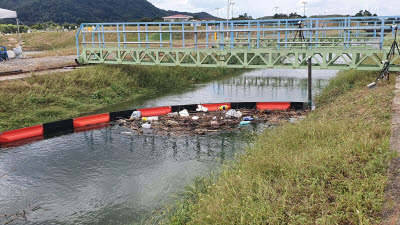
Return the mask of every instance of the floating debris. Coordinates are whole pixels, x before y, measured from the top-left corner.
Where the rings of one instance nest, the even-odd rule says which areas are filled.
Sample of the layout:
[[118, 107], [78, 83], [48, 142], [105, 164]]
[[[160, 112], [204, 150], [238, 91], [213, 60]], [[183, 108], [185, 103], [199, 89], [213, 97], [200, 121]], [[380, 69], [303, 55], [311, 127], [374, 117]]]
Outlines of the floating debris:
[[142, 117], [144, 118], [131, 117], [131, 119], [122, 119], [117, 121], [116, 123], [129, 129], [133, 132], [145, 134], [173, 135], [177, 136], [192, 135], [201, 135], [225, 131], [239, 131], [243, 125], [260, 124], [276, 125], [283, 122], [293, 122], [305, 117], [307, 111], [303, 110], [297, 110], [275, 111], [250, 109], [232, 110], [234, 109], [227, 110], [209, 111], [199, 106], [197, 111], [190, 112], [185, 109], [179, 112], [170, 113], [166, 115], [155, 117]]

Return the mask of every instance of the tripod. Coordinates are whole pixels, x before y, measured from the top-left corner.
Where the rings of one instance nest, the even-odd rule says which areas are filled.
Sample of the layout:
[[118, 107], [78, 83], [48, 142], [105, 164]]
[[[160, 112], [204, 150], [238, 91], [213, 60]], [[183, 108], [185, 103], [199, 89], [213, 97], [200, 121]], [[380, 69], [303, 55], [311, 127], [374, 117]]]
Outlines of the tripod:
[[[295, 42], [298, 35], [299, 37], [297, 38], [301, 41], [305, 41], [304, 33], [303, 33], [302, 29], [302, 25], [301, 21], [298, 22], [299, 28], [296, 32], [295, 36], [292, 42], [296, 43]], [[290, 49], [290, 51], [293, 46], [293, 44], [292, 44]], [[301, 47], [302, 49], [302, 44]]]
[[395, 38], [393, 43], [391, 47], [388, 55], [388, 59], [385, 62], [383, 69], [380, 74], [377, 78], [375, 82], [375, 83], [382, 79], [382, 80], [386, 79], [389, 80], [390, 70], [389, 71], [391, 61], [395, 54], [397, 49], [397, 51], [400, 56], [400, 51], [399, 46], [396, 40], [397, 38], [398, 27], [396, 24], [395, 29]]

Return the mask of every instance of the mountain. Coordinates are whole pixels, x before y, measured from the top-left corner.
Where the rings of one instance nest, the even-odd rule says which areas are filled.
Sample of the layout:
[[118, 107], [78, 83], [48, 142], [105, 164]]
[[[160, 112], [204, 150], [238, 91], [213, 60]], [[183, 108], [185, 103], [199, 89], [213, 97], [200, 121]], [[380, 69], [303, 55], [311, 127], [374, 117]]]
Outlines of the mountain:
[[204, 12], [198, 13], [189, 13], [163, 10], [156, 7], [146, 0], [0, 0], [0, 7], [17, 11], [19, 19], [26, 24], [51, 21], [58, 23], [83, 21], [88, 22], [125, 22], [138, 20], [144, 17], [153, 18], [166, 16], [181, 13], [193, 16], [197, 16], [200, 19], [211, 19], [216, 18]]

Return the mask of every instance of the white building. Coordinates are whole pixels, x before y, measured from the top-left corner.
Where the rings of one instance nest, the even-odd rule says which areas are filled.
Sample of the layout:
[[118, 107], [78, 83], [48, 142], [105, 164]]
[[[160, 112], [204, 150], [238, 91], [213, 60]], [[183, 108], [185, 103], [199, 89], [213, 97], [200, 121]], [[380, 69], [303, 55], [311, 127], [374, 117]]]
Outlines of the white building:
[[190, 21], [193, 17], [192, 16], [184, 15], [173, 15], [171, 16], [163, 17], [164, 21], [167, 22], [186, 22]]

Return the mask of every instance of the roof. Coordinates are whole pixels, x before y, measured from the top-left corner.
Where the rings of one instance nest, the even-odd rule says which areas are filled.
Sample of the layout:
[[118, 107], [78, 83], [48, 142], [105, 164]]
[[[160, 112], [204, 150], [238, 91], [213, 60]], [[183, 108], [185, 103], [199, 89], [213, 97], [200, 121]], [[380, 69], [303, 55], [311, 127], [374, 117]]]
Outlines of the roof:
[[189, 19], [193, 18], [192, 16], [177, 14], [179, 15], [175, 15], [164, 17], [162, 18], [164, 19]]
[[0, 8], [0, 19], [12, 18], [16, 18], [17, 17], [17, 13], [14, 11], [3, 9]]

